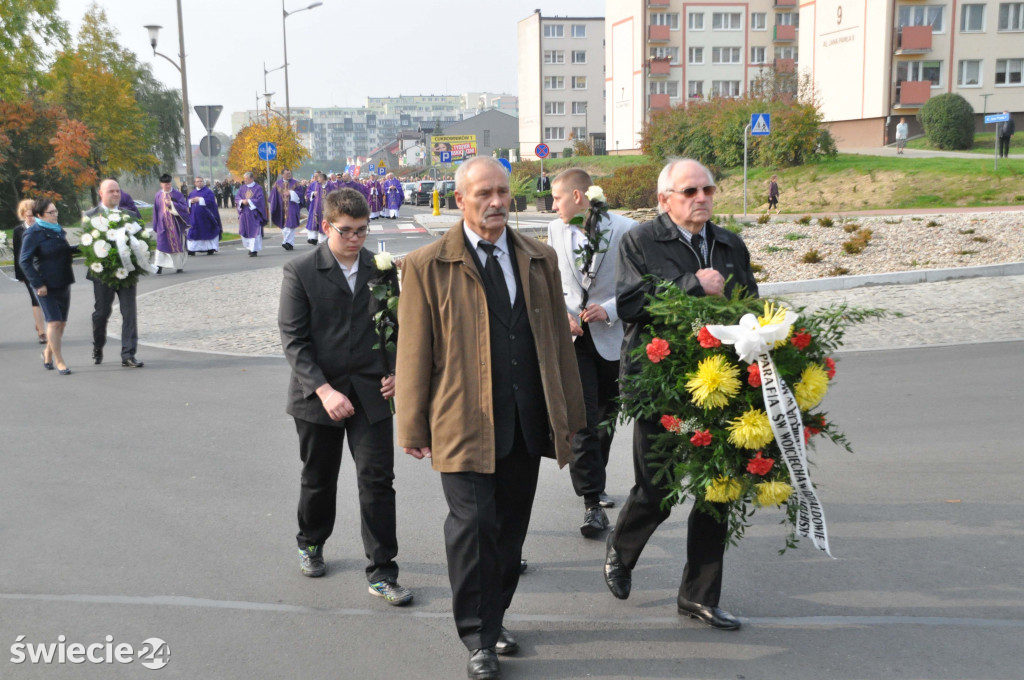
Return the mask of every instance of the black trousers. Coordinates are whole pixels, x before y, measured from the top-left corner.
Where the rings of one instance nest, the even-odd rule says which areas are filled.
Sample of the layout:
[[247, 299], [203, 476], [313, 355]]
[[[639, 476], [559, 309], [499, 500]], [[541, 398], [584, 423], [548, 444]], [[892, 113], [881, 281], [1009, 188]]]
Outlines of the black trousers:
[[998, 155], [1001, 157], [1008, 157], [1011, 139], [1011, 136], [1000, 136], [998, 139]]
[[499, 635], [505, 610], [510, 606], [519, 580], [519, 569], [523, 543], [527, 533], [537, 482], [540, 458], [527, 453], [524, 439], [518, 426], [511, 454], [497, 460], [495, 474], [467, 472], [441, 474], [442, 487], [449, 509], [444, 529], [450, 583], [453, 593], [453, 612], [459, 636], [469, 650], [495, 646]]
[[[618, 517], [612, 538], [614, 546], [628, 567], [634, 568], [645, 545], [655, 530], [670, 514], [670, 509], [663, 509], [661, 503], [667, 494], [664, 489], [651, 483], [652, 471], [645, 457], [650, 448], [649, 437], [664, 430], [658, 421], [636, 420], [634, 426], [634, 439], [633, 446], [635, 483]], [[727, 523], [719, 521], [711, 515], [698, 511], [695, 505], [689, 516], [687, 538], [687, 560], [679, 590], [680, 597], [696, 603], [714, 606], [719, 605]]]
[[584, 335], [577, 338], [574, 344], [584, 396], [587, 425], [577, 432], [572, 443], [573, 456], [570, 462], [570, 475], [575, 493], [583, 498], [586, 508], [598, 504], [599, 495], [605, 491], [607, 466], [613, 433], [598, 426], [615, 413], [619, 387], [618, 378], [620, 361], [605, 360], [596, 349], [590, 331], [590, 324], [583, 324]]
[[113, 300], [117, 297], [122, 318], [121, 345], [121, 359], [135, 358], [138, 341], [136, 297], [137, 286], [123, 287], [116, 290], [97, 280], [93, 280], [94, 292], [94, 311], [92, 316], [93, 334], [93, 343], [95, 348], [102, 349], [106, 342], [107, 324], [111, 315]]
[[350, 396], [356, 413], [338, 427], [313, 423], [295, 418], [299, 440], [302, 466], [300, 495], [297, 514], [299, 531], [296, 537], [299, 548], [324, 544], [332, 534], [336, 516], [337, 486], [345, 434], [349, 436], [349, 449], [355, 464], [360, 510], [361, 536], [368, 563], [366, 570], [368, 581], [372, 583], [387, 577], [397, 577], [399, 569], [394, 559], [397, 555], [395, 495], [393, 486], [394, 469], [393, 419], [389, 418], [373, 424], [369, 423], [356, 398]]

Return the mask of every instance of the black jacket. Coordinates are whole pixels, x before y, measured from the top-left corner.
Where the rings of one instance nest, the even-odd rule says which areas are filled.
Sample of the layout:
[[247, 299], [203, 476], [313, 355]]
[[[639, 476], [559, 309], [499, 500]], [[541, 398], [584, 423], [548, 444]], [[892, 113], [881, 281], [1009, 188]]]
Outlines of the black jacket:
[[72, 266], [73, 254], [78, 252], [78, 246], [70, 246], [63, 228], [59, 233], [36, 224], [26, 230], [21, 244], [20, 265], [26, 278], [34, 290], [44, 286], [55, 289], [66, 288], [75, 282]]
[[[638, 346], [643, 329], [651, 320], [646, 308], [648, 295], [656, 292], [656, 285], [643, 279], [646, 274], [671, 282], [692, 296], [704, 296], [704, 290], [696, 275], [700, 263], [696, 252], [684, 238], [666, 213], [632, 229], [622, 237], [618, 254], [616, 269], [617, 286], [616, 291], [617, 311], [624, 324], [625, 337], [623, 342], [621, 372], [625, 375], [639, 369], [630, 365], [629, 354]], [[749, 252], [741, 238], [709, 221], [705, 224], [711, 266], [726, 278], [725, 295], [730, 296], [737, 285], [744, 287], [749, 295], [758, 297], [757, 283], [751, 270]]]
[[998, 132], [1000, 137], [1011, 137], [1015, 132], [1015, 124], [1012, 115], [1009, 120], [998, 125]]

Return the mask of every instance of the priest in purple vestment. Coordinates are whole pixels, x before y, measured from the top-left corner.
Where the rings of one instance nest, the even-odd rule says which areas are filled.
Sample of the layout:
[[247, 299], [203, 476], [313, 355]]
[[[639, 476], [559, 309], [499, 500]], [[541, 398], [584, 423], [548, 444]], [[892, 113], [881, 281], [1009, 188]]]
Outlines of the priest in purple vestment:
[[383, 188], [386, 204], [386, 219], [397, 219], [400, 208], [404, 201], [404, 192], [401, 182], [397, 179], [393, 173], [388, 173], [383, 184]]
[[193, 255], [197, 252], [204, 252], [208, 255], [214, 255], [219, 249], [219, 242], [222, 232], [222, 225], [216, 197], [211, 188], [207, 185], [202, 177], [196, 177], [194, 181], [195, 188], [189, 195], [189, 218], [190, 228], [187, 234], [187, 247], [189, 255]]
[[267, 223], [266, 210], [266, 200], [263, 190], [255, 180], [252, 172], [245, 172], [242, 183], [235, 195], [238, 214], [239, 228], [239, 233], [244, 246], [249, 252], [249, 257], [256, 257], [262, 248], [263, 226]]
[[326, 235], [322, 232], [323, 214], [323, 200], [328, 192], [324, 172], [318, 171], [314, 173], [313, 179], [310, 183], [305, 196], [308, 211], [306, 225], [307, 242], [311, 245], [316, 245], [322, 240], [326, 240]]
[[154, 263], [157, 268], [157, 274], [161, 273], [164, 267], [175, 269], [179, 273], [183, 272], [186, 256], [185, 240], [189, 211], [187, 202], [183, 194], [173, 187], [171, 175], [164, 174], [159, 177], [161, 189], [154, 196], [153, 225], [157, 243], [157, 250]]
[[121, 198], [118, 207], [119, 210], [133, 212], [139, 215], [139, 211], [131, 195], [124, 191], [121, 192]]
[[375, 179], [370, 179], [366, 184], [368, 195], [368, 201], [370, 212], [370, 220], [378, 219], [383, 211], [384, 203], [382, 184]]
[[302, 203], [299, 193], [299, 182], [293, 178], [290, 169], [283, 169], [282, 177], [275, 182], [271, 195], [270, 209], [271, 219], [274, 225], [282, 229], [282, 247], [286, 250], [292, 250], [294, 246], [294, 234], [299, 225]]
[[348, 172], [342, 174], [341, 180], [335, 188], [351, 188], [358, 191], [369, 201], [369, 191], [362, 183], [354, 180]]

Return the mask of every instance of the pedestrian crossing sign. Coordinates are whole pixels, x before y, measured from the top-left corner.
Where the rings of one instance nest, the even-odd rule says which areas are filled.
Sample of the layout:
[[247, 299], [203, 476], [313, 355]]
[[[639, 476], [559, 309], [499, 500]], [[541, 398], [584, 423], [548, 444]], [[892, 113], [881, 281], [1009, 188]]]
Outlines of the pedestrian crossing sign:
[[751, 115], [751, 134], [754, 136], [768, 136], [770, 133], [770, 114], [766, 113], [757, 113]]

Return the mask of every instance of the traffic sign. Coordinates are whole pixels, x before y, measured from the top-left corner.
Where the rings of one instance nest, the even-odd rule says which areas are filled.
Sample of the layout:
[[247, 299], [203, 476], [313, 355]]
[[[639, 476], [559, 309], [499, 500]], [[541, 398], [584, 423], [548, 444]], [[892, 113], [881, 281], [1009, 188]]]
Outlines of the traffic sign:
[[260, 142], [258, 148], [258, 155], [260, 160], [267, 161], [276, 160], [277, 156], [277, 145], [273, 142]]
[[377, 173], [375, 173], [379, 176], [385, 176], [386, 174], [386, 167], [380, 166], [377, 167]]
[[549, 146], [543, 143], [539, 143], [535, 148], [535, 154], [538, 158], [542, 159], [547, 158], [550, 154]]
[[1007, 113], [991, 114], [986, 114], [984, 120], [985, 124], [1007, 122], [1010, 120], [1010, 116], [1008, 112]]
[[205, 128], [208, 132], [212, 130], [219, 116], [223, 109], [222, 105], [215, 105], [211, 106], [194, 106], [195, 111], [199, 117]]
[[499, 158], [498, 160], [505, 169], [508, 174], [511, 174], [512, 170], [511, 162], [506, 158]]
[[440, 151], [439, 154], [439, 158], [441, 163], [452, 163], [452, 151]]
[[386, 164], [383, 158], [378, 160], [377, 167], [378, 169], [382, 168], [386, 168]]
[[770, 114], [766, 113], [757, 113], [751, 115], [751, 120], [750, 124], [751, 128], [751, 134], [754, 136], [768, 136], [770, 133]]
[[218, 138], [212, 135], [207, 135], [201, 139], [200, 148], [201, 154], [208, 157], [220, 155], [222, 147], [221, 143]]

